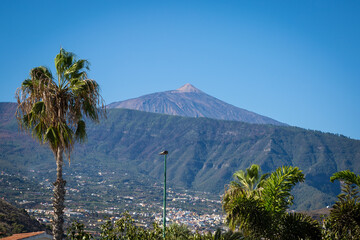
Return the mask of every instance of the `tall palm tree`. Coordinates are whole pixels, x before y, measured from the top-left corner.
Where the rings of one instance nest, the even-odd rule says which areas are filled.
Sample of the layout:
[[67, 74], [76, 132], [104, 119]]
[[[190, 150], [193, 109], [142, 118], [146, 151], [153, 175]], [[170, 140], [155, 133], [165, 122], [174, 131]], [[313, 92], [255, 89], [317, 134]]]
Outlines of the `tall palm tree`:
[[64, 233], [63, 228], [64, 219], [63, 217], [65, 190], [66, 181], [62, 178], [63, 160], [63, 154], [67, 156], [70, 164], [70, 154], [75, 142], [78, 141], [83, 142], [86, 137], [86, 125], [84, 119], [85, 118], [98, 122], [100, 117], [105, 115], [105, 106], [99, 91], [99, 86], [96, 81], [87, 78], [87, 72], [89, 65], [88, 61], [81, 59], [77, 60], [74, 54], [61, 48], [55, 59], [56, 75], [58, 79], [55, 79], [48, 68], [42, 66], [31, 69], [29, 79], [24, 80], [21, 86], [16, 93], [18, 105], [16, 116], [20, 126], [24, 130], [32, 133], [33, 138], [37, 139], [40, 143], [44, 143], [48, 144], [55, 157], [57, 168], [57, 176], [54, 185], [54, 195], [53, 206], [54, 212], [53, 223], [53, 231], [54, 239], [62, 239]]

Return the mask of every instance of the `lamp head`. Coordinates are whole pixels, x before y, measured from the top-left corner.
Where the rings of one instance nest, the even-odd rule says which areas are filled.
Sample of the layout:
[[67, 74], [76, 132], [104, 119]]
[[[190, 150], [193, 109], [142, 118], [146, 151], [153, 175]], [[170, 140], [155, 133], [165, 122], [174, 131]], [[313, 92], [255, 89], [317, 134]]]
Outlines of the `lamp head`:
[[165, 151], [159, 153], [159, 155], [167, 155], [168, 153], [169, 152], [165, 150]]

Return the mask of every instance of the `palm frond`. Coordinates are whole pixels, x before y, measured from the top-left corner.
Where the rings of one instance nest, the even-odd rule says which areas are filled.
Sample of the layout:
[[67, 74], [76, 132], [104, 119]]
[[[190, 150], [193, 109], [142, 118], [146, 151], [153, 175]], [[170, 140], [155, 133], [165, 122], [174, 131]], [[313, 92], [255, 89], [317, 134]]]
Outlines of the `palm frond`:
[[321, 233], [321, 229], [319, 223], [311, 218], [311, 217], [301, 213], [287, 213], [282, 216], [279, 230], [278, 234], [281, 239], [304, 239], [321, 240], [322, 238]]
[[61, 47], [59, 54], [56, 55], [55, 60], [55, 66], [57, 71], [58, 79], [58, 85], [61, 89], [66, 83], [67, 77], [65, 77], [66, 70], [71, 67], [72, 64], [75, 59], [75, 54], [71, 53], [72, 52], [67, 52], [62, 48]]
[[221, 238], [221, 229], [219, 228], [218, 227], [214, 235], [214, 240], [220, 240]]
[[81, 120], [79, 120], [77, 126], [77, 128], [75, 133], [76, 139], [80, 142], [84, 142], [86, 139], [86, 125], [85, 121]]
[[44, 66], [39, 66], [41, 67], [36, 67], [30, 70], [30, 76], [33, 82], [36, 83], [38, 81], [43, 80], [47, 79], [45, 80], [53, 79], [50, 69]]
[[44, 114], [46, 109], [45, 105], [43, 101], [38, 101], [40, 102], [36, 102], [33, 106], [33, 107], [31, 111], [34, 115], [39, 115]]
[[263, 191], [262, 191], [265, 207], [269, 210], [278, 213], [283, 213], [292, 202], [293, 197], [290, 193], [291, 189], [299, 182], [303, 182], [305, 178], [303, 173], [299, 168], [290, 166], [282, 166], [272, 173], [266, 180], [263, 185]]
[[250, 234], [254, 235], [258, 234], [260, 236], [266, 235], [266, 233], [271, 227], [271, 216], [267, 210], [262, 206], [261, 200], [244, 194], [240, 194], [235, 198], [233, 198], [225, 204], [223, 206], [226, 213], [226, 218], [229, 228], [233, 230], [238, 227], [246, 234]]
[[45, 123], [41, 121], [39, 121], [34, 128], [33, 134], [32, 134], [34, 138], [36, 138], [39, 142], [43, 143], [44, 134], [45, 134], [47, 129]]
[[348, 183], [358, 185], [356, 186], [360, 187], [360, 175], [357, 175], [349, 170], [345, 170], [343, 171], [337, 172], [333, 174], [330, 178], [330, 181], [333, 182], [336, 180], [348, 182]]
[[240, 170], [236, 171], [233, 175], [235, 181], [232, 182], [232, 184], [244, 189], [247, 191], [252, 191], [261, 186], [263, 181], [267, 178], [267, 174], [263, 175], [261, 173], [261, 169], [259, 165], [254, 164], [250, 166], [252, 167], [246, 169], [246, 171]]
[[23, 115], [21, 119], [21, 127], [25, 129], [31, 129], [33, 124], [33, 120], [32, 115], [34, 115], [30, 112], [31, 113], [25, 114]]
[[50, 143], [49, 144], [51, 149], [55, 152], [58, 146], [59, 141], [59, 137], [57, 131], [58, 130], [54, 127], [48, 127], [45, 133], [44, 138], [44, 142]]
[[[360, 236], [360, 203], [356, 201], [356, 199], [348, 197], [344, 197], [343, 199], [339, 199], [333, 206], [333, 208], [330, 212], [329, 220], [330, 226], [330, 231], [336, 235], [340, 239], [358, 239], [358, 236]], [[350, 184], [347, 185], [350, 186]]]
[[86, 76], [86, 72], [81, 70], [85, 69], [84, 68], [88, 70], [90, 69], [89, 67], [89, 63], [87, 60], [81, 59], [77, 61], [76, 61], [70, 66], [65, 70], [64, 75], [67, 79], [76, 78], [81, 78]]

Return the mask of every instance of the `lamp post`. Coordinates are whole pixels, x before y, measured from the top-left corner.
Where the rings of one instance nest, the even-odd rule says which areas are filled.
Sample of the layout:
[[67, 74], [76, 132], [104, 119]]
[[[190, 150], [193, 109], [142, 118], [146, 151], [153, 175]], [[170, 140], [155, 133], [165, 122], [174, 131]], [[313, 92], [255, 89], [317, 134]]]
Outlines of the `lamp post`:
[[163, 238], [166, 239], [166, 232], [165, 234], [166, 228], [166, 157], [168, 153], [166, 150], [158, 154], [160, 155], [164, 155], [164, 185], [163, 202]]

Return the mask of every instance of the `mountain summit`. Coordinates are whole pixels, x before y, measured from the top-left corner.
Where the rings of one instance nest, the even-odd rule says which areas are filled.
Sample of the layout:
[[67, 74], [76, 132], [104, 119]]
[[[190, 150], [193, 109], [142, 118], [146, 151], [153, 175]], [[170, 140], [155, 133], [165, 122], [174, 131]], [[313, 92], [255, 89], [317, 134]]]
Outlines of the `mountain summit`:
[[178, 89], [174, 91], [183, 92], [190, 92], [203, 93], [203, 92], [192, 85], [188, 83]]
[[223, 120], [230, 120], [261, 124], [285, 125], [285, 124], [264, 116], [233, 106], [207, 94], [188, 83], [183, 86], [175, 90], [155, 93], [146, 95], [136, 98], [118, 102], [115, 102], [108, 105], [109, 108], [121, 108], [137, 110], [149, 112], [191, 117], [204, 117]]

